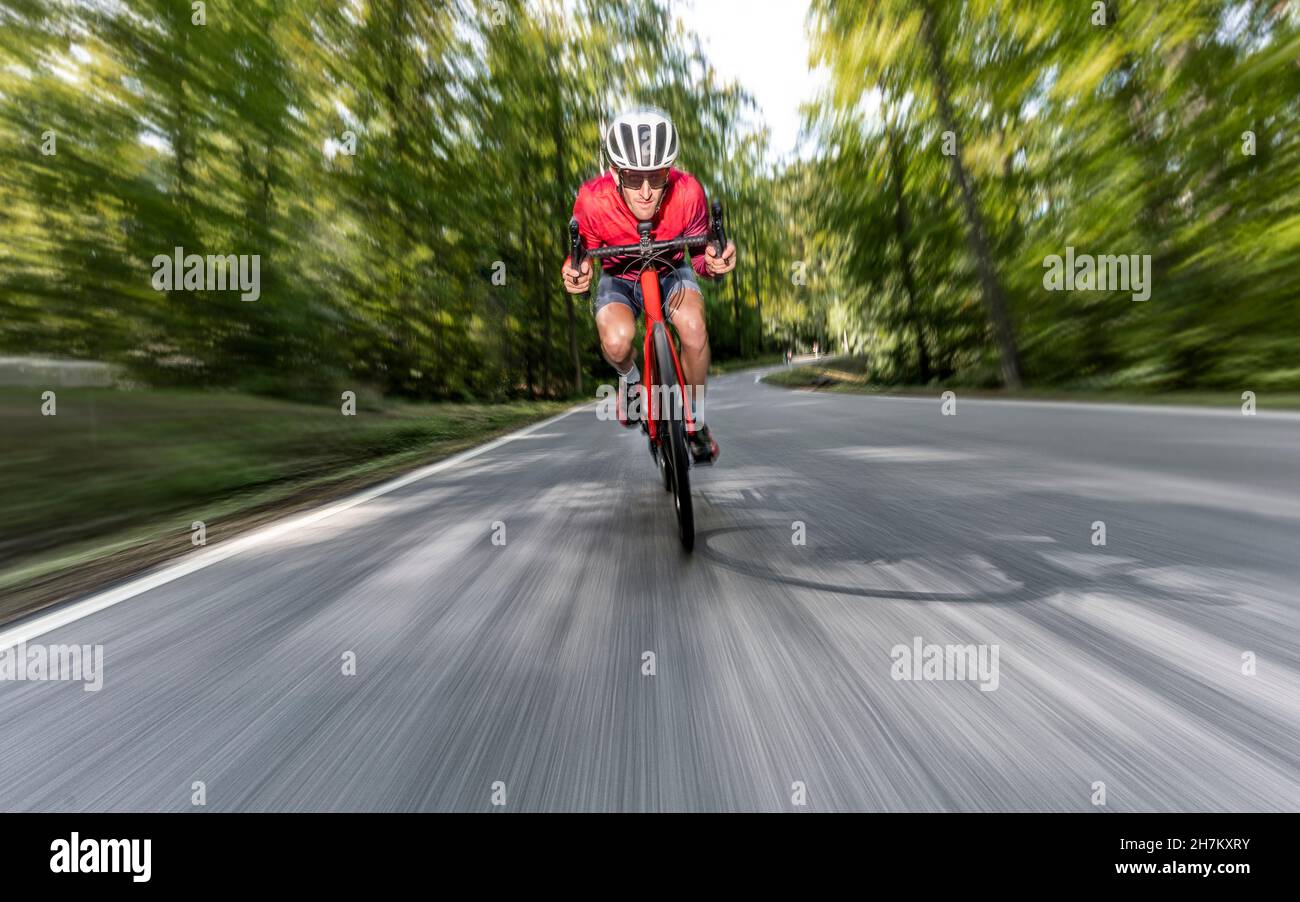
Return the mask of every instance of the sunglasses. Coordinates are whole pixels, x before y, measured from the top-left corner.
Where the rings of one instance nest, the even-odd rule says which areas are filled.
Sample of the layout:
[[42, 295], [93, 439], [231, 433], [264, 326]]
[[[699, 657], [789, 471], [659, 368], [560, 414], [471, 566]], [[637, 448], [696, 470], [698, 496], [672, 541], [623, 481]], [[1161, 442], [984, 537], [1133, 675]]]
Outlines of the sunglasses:
[[624, 188], [640, 189], [644, 183], [648, 183], [651, 188], [656, 190], [664, 188], [667, 184], [669, 179], [669, 171], [665, 169], [656, 170], [648, 172], [623, 169], [619, 171], [620, 179]]

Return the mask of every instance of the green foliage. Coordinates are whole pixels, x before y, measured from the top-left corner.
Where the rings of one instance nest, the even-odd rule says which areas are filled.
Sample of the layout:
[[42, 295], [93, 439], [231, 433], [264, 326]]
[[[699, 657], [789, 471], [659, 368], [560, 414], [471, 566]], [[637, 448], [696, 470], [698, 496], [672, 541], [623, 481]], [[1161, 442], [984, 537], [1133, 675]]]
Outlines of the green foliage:
[[[749, 96], [718, 78], [699, 45], [659, 0], [349, 0], [263, 0], [207, 5], [206, 25], [180, 0], [55, 4], [0, 0], [0, 350], [122, 362], [151, 384], [239, 388], [307, 400], [349, 389], [416, 398], [566, 397], [607, 376], [588, 308], [559, 287], [565, 227], [579, 183], [599, 172], [599, 122], [625, 102], [650, 102], [672, 113], [682, 132], [682, 165], [725, 201], [740, 260], [736, 273], [705, 291], [714, 359], [743, 358], [811, 346], [866, 356], [880, 381], [1160, 388], [1300, 386], [1300, 310], [1294, 286], [1300, 260], [1300, 11], [1276, 0], [1186, 0], [1106, 4], [1106, 24], [1094, 24], [1094, 5], [1060, 0], [812, 0], [813, 59], [829, 77], [805, 124], [812, 156], [773, 161]], [[1132, 302], [1129, 292], [1045, 291], [1043, 259], [1070, 246], [1089, 254], [1151, 254], [1154, 286], [1149, 302]], [[179, 246], [198, 254], [259, 254], [262, 296], [251, 304], [230, 291], [154, 291], [152, 259]]]
[[[867, 352], [882, 381], [956, 380], [977, 385], [998, 382], [1000, 348], [980, 277], [982, 262], [994, 273], [1005, 298], [1025, 376], [1032, 383], [1159, 389], [1299, 386], [1300, 316], [1294, 273], [1300, 272], [1300, 67], [1300, 14], [1288, 3], [1199, 0], [1106, 4], [1105, 24], [1094, 24], [1093, 4], [813, 0], [814, 52], [832, 76], [810, 124], [823, 143], [818, 166], [821, 227], [846, 243], [840, 265], [869, 298], [841, 322], [838, 337], [845, 350]], [[1129, 292], [1048, 292], [1043, 286], [1043, 259], [1069, 246], [1084, 254], [1151, 254], [1154, 284], [1150, 301], [1134, 303]], [[963, 215], [961, 192], [942, 142], [950, 126], [957, 143], [956, 163], [973, 187], [977, 216]], [[941, 80], [926, 41], [925, 10], [931, 9], [953, 116], [944, 122]], [[973, 220], [987, 232], [989, 250], [983, 262], [970, 239]], [[1246, 131], [1254, 132], [1255, 154], [1246, 153]]]
[[[206, 22], [198, 25], [187, 1], [149, 0], [127, 4], [41, 4], [4, 0], [0, 10], [0, 349], [125, 362], [136, 377], [158, 385], [231, 386], [306, 400], [364, 387], [385, 394], [464, 400], [570, 396], [592, 373], [608, 379], [587, 306], [564, 294], [557, 276], [576, 187], [599, 172], [597, 133], [601, 119], [627, 100], [650, 101], [672, 112], [682, 129], [683, 165], [724, 198], [733, 179], [753, 193], [754, 180], [728, 158], [747, 99], [735, 85], [719, 85], [693, 37], [675, 29], [665, 8], [654, 3], [389, 0], [341, 3], [271, 0], [206, 5]], [[188, 253], [260, 255], [261, 297], [245, 303], [236, 291], [154, 291], [152, 259], [179, 246]], [[733, 320], [732, 300], [710, 289], [710, 318]], [[53, 132], [57, 153], [40, 152], [45, 132]]]
[[0, 494], [5, 500], [5, 516], [0, 527], [0, 571], [44, 551], [83, 542], [102, 546], [138, 528], [173, 536], [186, 534], [193, 520], [228, 519], [245, 510], [300, 495], [318, 502], [336, 485], [362, 485], [387, 472], [434, 459], [561, 410], [567, 405], [552, 401], [470, 404], [358, 401], [359, 416], [343, 416], [338, 402], [308, 405], [229, 392], [60, 389], [58, 416], [41, 417], [31, 389], [0, 388], [0, 422], [17, 427], [0, 431], [0, 453], [8, 464], [0, 473]]

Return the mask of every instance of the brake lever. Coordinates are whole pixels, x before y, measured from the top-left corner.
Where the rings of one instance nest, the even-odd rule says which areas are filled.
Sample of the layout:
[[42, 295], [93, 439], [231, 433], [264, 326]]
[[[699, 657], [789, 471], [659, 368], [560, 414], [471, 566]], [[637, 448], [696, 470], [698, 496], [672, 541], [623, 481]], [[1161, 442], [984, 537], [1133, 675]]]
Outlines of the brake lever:
[[723, 220], [723, 210], [721, 201], [715, 199], [712, 204], [710, 230], [714, 240], [715, 252], [720, 258], [727, 244], [727, 240]]
[[[576, 217], [572, 217], [569, 222], [570, 265], [581, 273], [581, 265], [586, 257], [586, 250], [580, 234], [579, 224]], [[582, 297], [586, 298], [589, 292], [581, 292]]]
[[579, 225], [576, 217], [572, 217], [569, 222], [570, 263], [575, 269], [579, 268], [581, 263], [585, 257], [586, 253], [580, 234]]

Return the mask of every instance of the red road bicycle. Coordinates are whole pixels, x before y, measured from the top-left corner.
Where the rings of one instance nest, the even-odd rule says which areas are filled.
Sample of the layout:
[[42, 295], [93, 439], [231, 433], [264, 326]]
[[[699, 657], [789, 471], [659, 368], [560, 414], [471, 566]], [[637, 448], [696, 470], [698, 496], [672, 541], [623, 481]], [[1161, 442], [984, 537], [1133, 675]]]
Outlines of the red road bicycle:
[[670, 265], [667, 256], [678, 251], [688, 253], [713, 241], [716, 253], [721, 254], [726, 245], [721, 202], [712, 203], [710, 231], [705, 234], [656, 241], [651, 238], [652, 224], [647, 222], [639, 223], [640, 243], [633, 245], [604, 247], [588, 250], [583, 246], [576, 218], [569, 221], [570, 264], [578, 269], [586, 256], [596, 260], [616, 256], [632, 256], [640, 267], [638, 278], [642, 293], [645, 322], [642, 410], [649, 439], [650, 453], [657, 464], [666, 490], [673, 494], [681, 544], [688, 553], [693, 549], [695, 537], [693, 511], [689, 482], [691, 458], [686, 436], [695, 430], [692, 412], [683, 390], [685, 382], [679, 359], [677, 342], [667, 327], [663, 309], [658, 264]]

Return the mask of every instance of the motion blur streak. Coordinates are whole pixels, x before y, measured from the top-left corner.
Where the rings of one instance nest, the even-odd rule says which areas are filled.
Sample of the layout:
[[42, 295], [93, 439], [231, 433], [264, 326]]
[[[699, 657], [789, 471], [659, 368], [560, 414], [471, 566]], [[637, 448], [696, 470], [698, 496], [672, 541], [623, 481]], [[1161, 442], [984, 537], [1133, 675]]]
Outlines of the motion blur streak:
[[[184, 809], [198, 780], [213, 809], [482, 809], [496, 781], [513, 809], [785, 809], [805, 793], [810, 809], [1094, 810], [1163, 810], [1300, 808], [1297, 419], [1272, 414], [1300, 404], [1300, 4], [1270, 0], [806, 0], [811, 99], [796, 155], [774, 153], [764, 116], [743, 84], [722, 80], [701, 48], [743, 39], [720, 28], [701, 42], [691, 4], [654, 0], [0, 0], [0, 622], [58, 645], [104, 647], [102, 692], [49, 681], [0, 680], [0, 808]], [[809, 352], [835, 358], [771, 375], [788, 386], [905, 390], [925, 401], [783, 391], [746, 373], [720, 376], [706, 406], [723, 457], [694, 473], [698, 543], [692, 558], [673, 547], [670, 510], [640, 436], [578, 413], [325, 518], [290, 519], [591, 400], [610, 381], [588, 307], [562, 290], [559, 273], [575, 191], [598, 171], [601, 120], [633, 102], [662, 108], [680, 130], [680, 165], [725, 205], [738, 268], [703, 288], [713, 362], [734, 371]], [[988, 679], [930, 678], [924, 660], [890, 677], [895, 647], [988, 661]], [[63, 602], [99, 597], [150, 570], [149, 590], [73, 621]], [[1166, 393], [1222, 405], [1215, 414], [1143, 407]], [[1135, 405], [1022, 404], [1052, 394]], [[762, 11], [746, 12], [744, 29], [789, 26]], [[154, 564], [211, 561], [159, 581]], [[232, 544], [274, 521], [273, 542]]]
[[[488, 810], [493, 782], [505, 782], [509, 810], [789, 810], [792, 783], [805, 783], [809, 810], [1092, 810], [1093, 782], [1105, 782], [1108, 810], [1293, 810], [1300, 806], [1300, 661], [1296, 646], [1300, 492], [1290, 475], [1300, 422], [1258, 419], [1244, 451], [1229, 420], [1195, 414], [1149, 418], [1138, 412], [969, 404], [941, 430], [919, 428], [912, 406], [868, 398], [787, 393], [740, 374], [718, 378], [711, 417], [730, 438], [730, 467], [695, 470], [700, 544], [684, 559], [643, 440], [585, 413], [331, 518], [308, 532], [224, 561], [49, 634], [44, 642], [104, 642], [109, 679], [94, 705], [58, 684], [16, 684], [0, 695], [0, 795], [7, 809], [186, 810], [192, 781], [206, 781], [210, 810]], [[889, 650], [920, 635], [928, 641], [1000, 645], [1000, 683], [992, 692], [973, 682], [895, 681]], [[904, 449], [858, 460], [825, 448]], [[1111, 524], [1106, 548], [1089, 544], [1090, 522]], [[340, 675], [340, 654], [355, 651], [358, 676]], [[1279, 510], [1256, 512], [1253, 497], [1274, 494]], [[791, 544], [794, 520], [807, 523], [807, 546]], [[489, 540], [495, 519], [508, 525], [506, 546]], [[1256, 676], [1241, 673], [1242, 651], [1258, 656]], [[642, 675], [643, 652], [656, 653], [656, 675]]]

